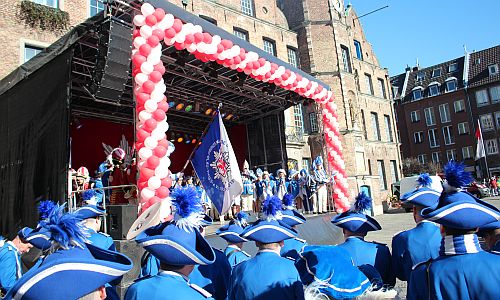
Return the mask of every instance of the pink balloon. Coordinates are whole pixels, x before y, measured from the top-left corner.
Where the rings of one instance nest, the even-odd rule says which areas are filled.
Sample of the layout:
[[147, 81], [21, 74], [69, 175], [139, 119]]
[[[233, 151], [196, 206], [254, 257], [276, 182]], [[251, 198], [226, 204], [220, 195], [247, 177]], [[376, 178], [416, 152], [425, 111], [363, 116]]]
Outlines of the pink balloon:
[[149, 168], [154, 169], [160, 164], [160, 159], [156, 156], [152, 155], [154, 156], [150, 156], [147, 160], [147, 164]]
[[153, 119], [150, 119], [146, 120], [144, 124], [145, 128], [145, 129], [150, 130], [151, 130], [151, 131], [155, 129], [157, 125], [157, 121]]
[[152, 26], [156, 24], [157, 22], [157, 20], [155, 16], [154, 15], [150, 15], [146, 17], [145, 22], [147, 25]]
[[154, 47], [158, 46], [158, 45], [160, 41], [160, 39], [155, 35], [151, 35], [147, 40], [147, 45], [148, 43], [151, 47], [155, 48]]
[[148, 44], [144, 44], [139, 47], [139, 53], [144, 56], [147, 57], [151, 52], [151, 46]]
[[[157, 146], [157, 147], [153, 149], [153, 153], [155, 156], [160, 158], [165, 156], [167, 152], [167, 149], [165, 147], [161, 146]], [[163, 198], [162, 196], [161, 198]]]
[[159, 187], [156, 191], [156, 196], [157, 196], [162, 199], [168, 197], [169, 195], [169, 191], [167, 187], [163, 186]]
[[164, 111], [160, 109], [158, 109], [152, 113], [152, 117], [157, 121], [161, 121], [165, 119], [166, 115]]
[[152, 82], [156, 83], [160, 82], [162, 78], [162, 74], [158, 71], [154, 71], [149, 74], [149, 78]]
[[146, 94], [150, 94], [154, 89], [155, 86], [153, 82], [149, 80], [147, 81], [142, 85], [142, 89]]

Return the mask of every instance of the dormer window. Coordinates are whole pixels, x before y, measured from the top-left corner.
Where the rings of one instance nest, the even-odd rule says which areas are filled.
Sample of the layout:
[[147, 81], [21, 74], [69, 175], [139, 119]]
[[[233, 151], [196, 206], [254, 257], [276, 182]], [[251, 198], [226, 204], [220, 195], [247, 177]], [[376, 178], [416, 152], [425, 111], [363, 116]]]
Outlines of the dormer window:
[[457, 89], [457, 79], [455, 77], [451, 77], [446, 80], [446, 92], [450, 92], [458, 90]]
[[425, 79], [425, 73], [421, 71], [422, 72], [418, 72], [416, 76], [416, 81], [421, 81]]
[[435, 68], [437, 69], [433, 69], [432, 74], [432, 78], [438, 77], [441, 76], [441, 69], [439, 68]]
[[499, 69], [498, 64], [493, 64], [488, 66], [489, 76], [491, 76], [495, 75], [499, 73]]
[[423, 95], [423, 88], [419, 86], [417, 87], [415, 87], [412, 91], [412, 96], [414, 101], [422, 99]]
[[449, 65], [448, 68], [448, 73], [454, 72], [457, 71], [458, 67], [458, 63], [453, 63]]
[[439, 83], [434, 82], [429, 85], [429, 96], [434, 96], [439, 95], [440, 91], [439, 90], [439, 85], [440, 87]]

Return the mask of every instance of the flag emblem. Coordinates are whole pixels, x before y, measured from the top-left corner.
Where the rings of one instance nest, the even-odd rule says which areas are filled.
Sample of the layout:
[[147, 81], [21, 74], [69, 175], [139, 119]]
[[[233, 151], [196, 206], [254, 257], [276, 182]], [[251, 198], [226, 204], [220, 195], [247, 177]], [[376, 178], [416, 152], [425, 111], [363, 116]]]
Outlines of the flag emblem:
[[[224, 152], [221, 146], [218, 151], [213, 151], [213, 155], [214, 159], [210, 164], [210, 166], [214, 171], [214, 179], [219, 179], [226, 184], [227, 184], [228, 179], [230, 176], [231, 169], [231, 165], [229, 163], [229, 152], [225, 151]], [[216, 143], [217, 143], [221, 141], [217, 141]]]

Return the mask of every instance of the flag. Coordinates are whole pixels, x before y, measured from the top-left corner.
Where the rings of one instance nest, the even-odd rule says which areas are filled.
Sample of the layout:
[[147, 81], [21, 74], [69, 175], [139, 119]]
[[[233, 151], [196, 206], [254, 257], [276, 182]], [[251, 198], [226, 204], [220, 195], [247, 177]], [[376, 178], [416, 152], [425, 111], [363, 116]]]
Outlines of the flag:
[[475, 133], [477, 141], [476, 154], [475, 160], [478, 160], [483, 157], [487, 157], [486, 156], [482, 134], [480, 121], [478, 118], [477, 128]]
[[195, 152], [191, 161], [195, 171], [208, 196], [213, 203], [220, 214], [225, 214], [230, 208], [236, 197], [239, 197], [243, 189], [243, 185], [241, 175], [237, 161], [219, 112], [218, 111], [216, 116], [212, 121], [206, 134], [202, 139], [201, 144]]

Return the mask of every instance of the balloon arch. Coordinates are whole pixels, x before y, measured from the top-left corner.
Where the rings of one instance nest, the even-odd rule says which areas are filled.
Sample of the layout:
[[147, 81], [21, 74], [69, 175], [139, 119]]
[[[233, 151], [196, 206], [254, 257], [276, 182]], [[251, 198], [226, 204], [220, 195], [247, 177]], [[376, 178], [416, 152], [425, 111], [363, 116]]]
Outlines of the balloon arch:
[[136, 101], [136, 149], [139, 155], [138, 167], [140, 172], [138, 183], [140, 194], [140, 205], [142, 211], [155, 203], [165, 200], [169, 195], [169, 189], [172, 184], [169, 171], [171, 150], [165, 133], [169, 128], [166, 115], [169, 108], [165, 94], [167, 88], [162, 78], [166, 70], [161, 59], [162, 51], [162, 41], [168, 46], [173, 46], [178, 50], [186, 50], [203, 62], [213, 61], [228, 68], [242, 72], [259, 81], [271, 83], [317, 102], [321, 104], [328, 161], [331, 168], [337, 172], [333, 196], [337, 211], [342, 212], [349, 209], [347, 176], [342, 151], [337, 112], [332, 93], [319, 84], [291, 71], [285, 67], [268, 61], [254, 52], [246, 50], [219, 36], [204, 32], [202, 26], [186, 23], [165, 12], [162, 8], [154, 8], [150, 3], [145, 3], [133, 20], [134, 25], [132, 58], [133, 66], [132, 74], [135, 83], [134, 94]]

